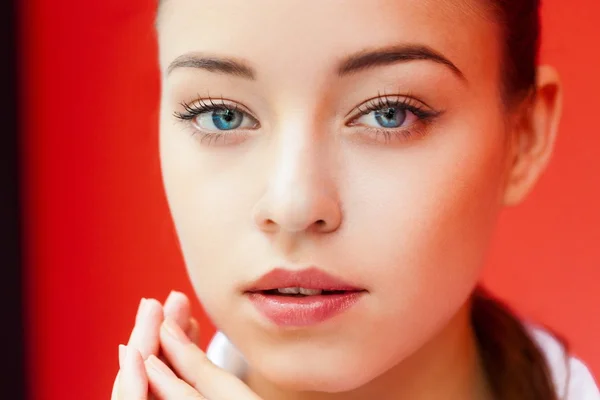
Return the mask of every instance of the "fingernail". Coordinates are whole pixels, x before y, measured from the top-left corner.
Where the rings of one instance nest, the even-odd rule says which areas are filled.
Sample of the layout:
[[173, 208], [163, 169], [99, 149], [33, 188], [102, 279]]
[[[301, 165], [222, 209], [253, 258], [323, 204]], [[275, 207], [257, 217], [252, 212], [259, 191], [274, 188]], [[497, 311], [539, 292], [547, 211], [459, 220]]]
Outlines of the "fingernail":
[[118, 348], [119, 350], [119, 366], [122, 370], [125, 364], [125, 361], [127, 350], [125, 345], [120, 344]]
[[183, 344], [187, 344], [192, 343], [187, 336], [175, 321], [170, 318], [168, 318], [163, 322], [163, 326], [167, 333], [177, 340]]
[[125, 346], [125, 351], [126, 349], [125, 356], [125, 366], [131, 370], [134, 370], [136, 367], [135, 350], [129, 347], [130, 346]]
[[136, 322], [140, 320], [145, 313], [148, 305], [148, 303], [146, 298], [142, 298], [140, 302], [136, 316]]
[[172, 302], [174, 298], [181, 295], [181, 293], [177, 291], [172, 290], [169, 294], [164, 304], [165, 304], [165, 306], [171, 302]]
[[172, 376], [174, 375], [172, 371], [154, 355], [151, 355], [146, 361], [145, 363], [151, 368], [155, 371], [162, 375], [167, 376]]

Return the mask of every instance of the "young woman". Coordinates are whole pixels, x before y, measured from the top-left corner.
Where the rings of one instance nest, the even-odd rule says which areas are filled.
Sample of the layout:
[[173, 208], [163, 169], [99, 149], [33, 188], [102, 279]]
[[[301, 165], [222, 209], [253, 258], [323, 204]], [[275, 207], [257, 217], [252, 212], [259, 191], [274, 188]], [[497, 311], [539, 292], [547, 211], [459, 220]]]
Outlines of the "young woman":
[[570, 356], [555, 337], [532, 324], [520, 322], [476, 286], [500, 210], [521, 202], [544, 170], [552, 152], [561, 110], [561, 87], [554, 69], [537, 66], [539, 26], [538, 0], [167, 0], [160, 4], [157, 27], [162, 77], [160, 154], [167, 197], [188, 271], [198, 297], [219, 330], [206, 355], [193, 343], [198, 332], [186, 296], [174, 292], [163, 306], [156, 300], [143, 300], [128, 346], [120, 346], [120, 370], [112, 393], [115, 399], [427, 399], [558, 399], [581, 400], [600, 399], [594, 380], [582, 362]]

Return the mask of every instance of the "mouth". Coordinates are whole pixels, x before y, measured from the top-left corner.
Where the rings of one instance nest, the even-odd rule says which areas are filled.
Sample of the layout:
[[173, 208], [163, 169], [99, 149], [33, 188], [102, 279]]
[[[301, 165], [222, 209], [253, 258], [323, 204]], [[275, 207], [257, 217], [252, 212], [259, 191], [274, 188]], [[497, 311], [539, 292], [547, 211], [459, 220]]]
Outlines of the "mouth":
[[245, 292], [250, 293], [262, 292], [274, 295], [305, 295], [303, 296], [337, 294], [341, 292], [352, 292], [363, 291], [364, 289], [333, 276], [315, 267], [297, 271], [293, 271], [281, 268], [277, 268], [264, 275], [245, 289]]
[[349, 309], [361, 299], [367, 290], [348, 283], [315, 267], [299, 271], [291, 271], [283, 269], [276, 269], [265, 275], [244, 291], [257, 310], [271, 322], [280, 327], [290, 327], [309, 326], [321, 323]]
[[260, 291], [258, 293], [271, 296], [298, 297], [320, 296], [324, 296], [346, 294], [353, 292], [357, 292], [360, 290], [333, 290], [311, 289], [299, 287], [290, 287], [288, 288], [282, 288]]

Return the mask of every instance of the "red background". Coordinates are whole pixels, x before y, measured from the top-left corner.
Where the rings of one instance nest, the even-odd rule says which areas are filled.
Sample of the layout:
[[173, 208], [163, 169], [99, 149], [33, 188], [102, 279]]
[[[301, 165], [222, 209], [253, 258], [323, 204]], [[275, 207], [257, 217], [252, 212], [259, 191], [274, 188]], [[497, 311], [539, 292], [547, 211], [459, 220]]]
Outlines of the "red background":
[[[20, 2], [23, 42], [21, 46], [23, 148], [24, 154], [24, 204], [26, 216], [26, 267], [28, 358], [32, 392], [35, 399], [108, 399], [117, 364], [117, 345], [127, 340], [140, 297], [165, 298], [171, 287], [192, 294], [178, 250], [161, 185], [157, 151], [157, 114], [159, 85], [152, 25], [155, 2], [146, 0], [104, 0], [100, 2], [75, 0], [29, 0]], [[558, 66], [565, 83], [565, 113], [555, 156], [548, 171], [526, 203], [503, 216], [484, 281], [520, 312], [555, 329], [568, 339], [574, 352], [588, 363], [596, 376], [600, 375], [600, 265], [600, 207], [600, 155], [600, 130], [596, 117], [600, 110], [600, 2], [596, 0], [547, 0], [543, 12], [544, 29], [543, 60]], [[193, 306], [203, 325], [202, 346], [206, 344], [214, 330], [202, 315], [198, 302]]]

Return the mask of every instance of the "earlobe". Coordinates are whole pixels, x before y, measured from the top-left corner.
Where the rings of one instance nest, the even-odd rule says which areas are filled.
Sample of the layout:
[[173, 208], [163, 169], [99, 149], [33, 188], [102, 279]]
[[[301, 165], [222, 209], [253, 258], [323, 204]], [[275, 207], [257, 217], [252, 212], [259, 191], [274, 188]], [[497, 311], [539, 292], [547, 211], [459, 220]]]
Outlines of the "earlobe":
[[546, 168], [553, 152], [562, 111], [562, 88], [559, 76], [556, 70], [549, 66], [539, 66], [535, 93], [520, 113], [519, 121], [512, 130], [511, 156], [512, 162], [509, 172], [504, 195], [504, 205], [509, 206], [516, 205], [524, 200]]

